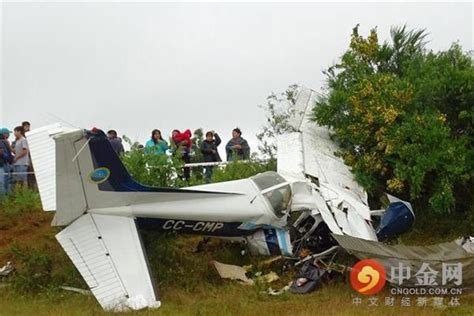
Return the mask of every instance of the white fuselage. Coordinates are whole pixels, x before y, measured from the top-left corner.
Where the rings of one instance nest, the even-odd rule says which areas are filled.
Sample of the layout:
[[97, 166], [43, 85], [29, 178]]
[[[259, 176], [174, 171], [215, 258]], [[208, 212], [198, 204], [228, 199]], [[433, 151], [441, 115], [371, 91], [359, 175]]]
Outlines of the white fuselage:
[[[243, 179], [234, 181], [204, 185], [187, 188], [196, 191], [225, 193], [218, 196], [214, 195], [208, 197], [197, 194], [194, 199], [192, 194], [187, 195], [185, 199], [174, 199], [173, 195], [178, 196], [179, 193], [162, 193], [164, 198], [161, 202], [156, 202], [156, 194], [148, 195], [155, 201], [148, 201], [147, 194], [141, 194], [141, 199], [130, 205], [118, 207], [90, 209], [88, 213], [108, 215], [126, 216], [138, 218], [140, 224], [154, 224], [157, 229], [185, 233], [205, 234], [209, 232], [218, 236], [238, 236], [237, 227], [243, 224], [250, 223], [254, 226], [270, 226], [281, 227], [282, 222], [273, 212], [271, 206], [251, 179]], [[242, 235], [246, 235], [247, 231], [241, 230]]]

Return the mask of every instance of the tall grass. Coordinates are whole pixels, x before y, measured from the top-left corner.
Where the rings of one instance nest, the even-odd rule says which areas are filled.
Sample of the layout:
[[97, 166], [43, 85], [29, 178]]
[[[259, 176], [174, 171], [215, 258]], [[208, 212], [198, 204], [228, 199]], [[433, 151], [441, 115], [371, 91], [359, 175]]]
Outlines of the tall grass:
[[12, 193], [0, 199], [0, 210], [3, 214], [11, 216], [12, 215], [23, 214], [32, 212], [37, 211], [41, 209], [41, 203], [40, 198], [38, 192], [27, 187], [22, 186], [18, 186], [14, 188]]

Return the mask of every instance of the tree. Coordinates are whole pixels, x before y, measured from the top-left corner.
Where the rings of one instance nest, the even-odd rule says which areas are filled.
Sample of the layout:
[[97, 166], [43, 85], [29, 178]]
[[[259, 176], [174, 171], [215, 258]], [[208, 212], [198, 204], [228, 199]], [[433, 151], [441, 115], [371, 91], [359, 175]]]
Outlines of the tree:
[[377, 193], [386, 191], [402, 197], [423, 203], [428, 202], [436, 211], [449, 211], [456, 207], [460, 209], [471, 208], [474, 201], [472, 190], [465, 189], [473, 186], [473, 165], [474, 74], [471, 54], [463, 52], [459, 44], [453, 44], [447, 51], [439, 52], [428, 51], [425, 47], [426, 32], [422, 30], [409, 30], [405, 27], [392, 28], [390, 41], [379, 44], [376, 29], [372, 29], [367, 38], [360, 36], [357, 25], [353, 30], [349, 47], [338, 62], [325, 72], [327, 78], [326, 93], [317, 102], [314, 112], [314, 119], [320, 124], [330, 126], [341, 146], [341, 155], [352, 169], [358, 181], [369, 191]]
[[294, 128], [289, 124], [288, 120], [292, 115], [295, 110], [296, 94], [297, 96], [298, 88], [297, 84], [292, 84], [282, 93], [277, 94], [272, 93], [268, 96], [266, 105], [260, 107], [264, 109], [266, 120], [266, 124], [262, 127], [262, 131], [256, 135], [257, 139], [261, 142], [258, 147], [259, 151], [265, 156], [271, 159], [276, 159], [277, 146], [276, 145], [276, 136], [288, 132], [293, 132]]

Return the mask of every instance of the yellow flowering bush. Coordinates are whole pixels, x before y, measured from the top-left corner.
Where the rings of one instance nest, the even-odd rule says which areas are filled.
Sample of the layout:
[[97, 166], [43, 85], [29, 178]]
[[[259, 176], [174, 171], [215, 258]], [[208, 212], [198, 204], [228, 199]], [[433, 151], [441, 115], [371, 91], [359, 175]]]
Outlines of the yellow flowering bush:
[[327, 82], [324, 95], [318, 100], [314, 110], [314, 118], [318, 123], [331, 127], [341, 146], [341, 155], [353, 171], [357, 180], [373, 195], [388, 191], [402, 198], [429, 205], [437, 211], [472, 210], [474, 190], [465, 189], [474, 187], [474, 142], [473, 137], [474, 107], [474, 71], [471, 54], [464, 52], [458, 44], [453, 44], [447, 51], [433, 52], [426, 49], [425, 44], [426, 31], [422, 30], [408, 30], [405, 26], [392, 29], [390, 41], [379, 43], [376, 29], [372, 29], [367, 37], [360, 35], [357, 25], [353, 31], [348, 49], [336, 64], [326, 69]]

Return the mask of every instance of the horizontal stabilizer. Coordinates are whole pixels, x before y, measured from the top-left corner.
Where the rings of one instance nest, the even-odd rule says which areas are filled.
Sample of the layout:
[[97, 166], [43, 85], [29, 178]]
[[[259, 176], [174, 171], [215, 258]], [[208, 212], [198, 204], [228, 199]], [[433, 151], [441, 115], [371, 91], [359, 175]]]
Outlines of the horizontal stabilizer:
[[154, 308], [159, 307], [160, 303], [157, 299], [143, 248], [136, 228], [134, 219], [126, 217], [87, 214], [80, 217], [64, 230], [59, 233], [56, 237], [84, 279], [101, 306], [106, 310], [119, 311], [130, 309], [136, 310], [148, 307]]

